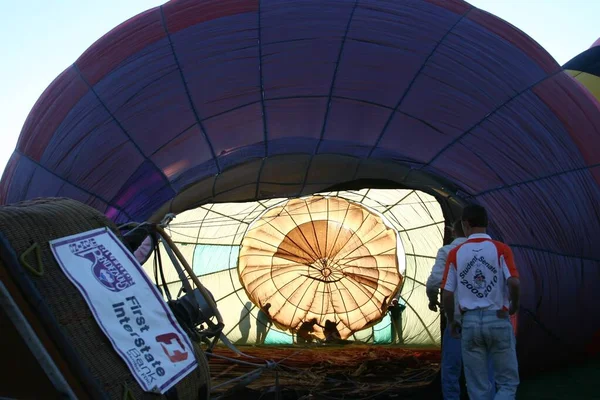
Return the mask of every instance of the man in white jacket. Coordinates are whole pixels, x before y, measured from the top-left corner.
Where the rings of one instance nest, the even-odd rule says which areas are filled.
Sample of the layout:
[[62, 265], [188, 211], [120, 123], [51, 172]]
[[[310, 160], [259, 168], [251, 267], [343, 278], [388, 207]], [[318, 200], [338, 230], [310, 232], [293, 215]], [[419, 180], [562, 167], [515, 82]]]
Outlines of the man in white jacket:
[[[443, 333], [441, 376], [443, 397], [446, 400], [460, 400], [460, 379], [463, 365], [462, 361], [461, 340], [452, 337], [449, 324], [448, 324]], [[440, 305], [439, 298], [439, 291], [442, 282], [448, 256], [451, 250], [467, 241], [463, 229], [460, 218], [452, 225], [452, 234], [454, 239], [451, 243], [440, 248], [437, 253], [436, 260], [426, 284], [426, 290], [429, 301], [429, 309], [434, 312], [438, 311], [437, 307]], [[459, 322], [463, 319], [455, 296], [454, 320]], [[488, 366], [488, 375], [493, 388], [494, 384], [492, 365], [491, 361]]]
[[[446, 326], [443, 335], [442, 355], [441, 376], [443, 396], [445, 400], [456, 400], [460, 399], [460, 380], [462, 368], [461, 343], [460, 339], [453, 338], [450, 333], [449, 326]], [[436, 312], [439, 305], [439, 291], [442, 281], [448, 255], [451, 250], [467, 241], [463, 231], [461, 222], [459, 218], [452, 226], [452, 232], [454, 239], [451, 243], [440, 248], [437, 253], [436, 260], [426, 284], [426, 290], [429, 301], [429, 310]], [[461, 321], [460, 309], [457, 305], [455, 308], [455, 321]]]

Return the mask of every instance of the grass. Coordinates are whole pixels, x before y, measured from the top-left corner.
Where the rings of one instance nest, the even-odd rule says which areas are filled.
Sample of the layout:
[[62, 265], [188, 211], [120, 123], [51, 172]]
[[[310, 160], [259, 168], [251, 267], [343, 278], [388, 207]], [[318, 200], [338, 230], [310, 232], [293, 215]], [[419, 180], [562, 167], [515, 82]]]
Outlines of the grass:
[[531, 399], [542, 400], [557, 400], [600, 399], [600, 360], [596, 360], [582, 365], [568, 367], [560, 370], [523, 380], [518, 390], [517, 397], [518, 400], [527, 400]]

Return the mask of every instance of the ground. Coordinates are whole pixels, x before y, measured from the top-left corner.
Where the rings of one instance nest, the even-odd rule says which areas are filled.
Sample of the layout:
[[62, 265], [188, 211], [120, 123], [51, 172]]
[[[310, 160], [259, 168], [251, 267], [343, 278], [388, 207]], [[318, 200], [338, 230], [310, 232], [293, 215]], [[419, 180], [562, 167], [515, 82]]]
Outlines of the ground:
[[[242, 357], [223, 347], [217, 347], [214, 357], [209, 358], [214, 394], [223, 399], [277, 399], [281, 400], [294, 399], [310, 400], [325, 399], [441, 399], [439, 376], [440, 351], [432, 348], [409, 349], [398, 346], [386, 346], [354, 344], [343, 346], [298, 347], [292, 346], [241, 346], [240, 351], [258, 359]], [[600, 376], [600, 360], [589, 363], [573, 366], [523, 379], [519, 388], [517, 399], [555, 400], [562, 399], [600, 399], [597, 380]], [[262, 359], [279, 362], [279, 368], [264, 370], [259, 377], [250, 375], [246, 381], [236, 387], [236, 382], [226, 383], [230, 380], [255, 371], [258, 367], [251, 365], [240, 365], [222, 357], [259, 364]], [[276, 391], [277, 378], [280, 390]]]
[[586, 363], [570, 366], [551, 372], [537, 375], [523, 380], [519, 388], [517, 396], [518, 400], [525, 399], [556, 400], [569, 399], [567, 400], [600, 399], [600, 385], [597, 380], [600, 379], [600, 360], [595, 360]]
[[[436, 376], [439, 369], [440, 353], [438, 349], [407, 349], [396, 346], [378, 346], [359, 344], [340, 346], [296, 347], [278, 347], [268, 346], [254, 347], [244, 346], [239, 349], [248, 355], [277, 362], [282, 360], [276, 374], [274, 370], [267, 370], [244, 389], [228, 393], [228, 398], [275, 398], [275, 380], [279, 380], [281, 399], [337, 399], [345, 398], [360, 399], [364, 398], [377, 399], [406, 397], [418, 393], [422, 395]], [[237, 356], [230, 350], [220, 347], [215, 352], [216, 356], [210, 359], [212, 386], [216, 387], [232, 379], [253, 371], [257, 367], [248, 365], [237, 365], [229, 360], [217, 357], [222, 356], [250, 362], [259, 362], [248, 358]], [[216, 390], [222, 394], [234, 385], [233, 383]]]

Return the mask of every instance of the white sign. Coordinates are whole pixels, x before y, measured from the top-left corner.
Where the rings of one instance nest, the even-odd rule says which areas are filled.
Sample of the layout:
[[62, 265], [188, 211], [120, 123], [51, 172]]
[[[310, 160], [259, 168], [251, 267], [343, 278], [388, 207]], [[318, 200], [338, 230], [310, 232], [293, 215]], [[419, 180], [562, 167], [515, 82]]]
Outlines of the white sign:
[[191, 343], [179, 325], [158, 291], [149, 279], [133, 256], [107, 227], [51, 241], [51, 249], [60, 266], [66, 275], [81, 292], [100, 327], [129, 368], [144, 391], [164, 393], [196, 368], [197, 364]]

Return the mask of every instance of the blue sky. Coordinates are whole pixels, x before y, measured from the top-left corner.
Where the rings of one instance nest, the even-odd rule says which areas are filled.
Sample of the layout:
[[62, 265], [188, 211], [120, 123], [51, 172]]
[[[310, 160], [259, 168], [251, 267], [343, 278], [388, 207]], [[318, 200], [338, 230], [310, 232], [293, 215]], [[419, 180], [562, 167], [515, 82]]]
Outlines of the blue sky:
[[[52, 80], [73, 62], [87, 48], [105, 33], [120, 23], [145, 10], [164, 3], [164, 0], [36, 0], [20, 1], [0, 0], [3, 5], [3, 21], [0, 27], [1, 47], [0, 78], [0, 133], [2, 140], [0, 148], [0, 172], [4, 168], [15, 146], [19, 133], [28, 114], [37, 99]], [[600, 1], [582, 0], [471, 0], [471, 4], [499, 16], [525, 32], [542, 45], [561, 65], [590, 46], [600, 35]]]

